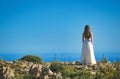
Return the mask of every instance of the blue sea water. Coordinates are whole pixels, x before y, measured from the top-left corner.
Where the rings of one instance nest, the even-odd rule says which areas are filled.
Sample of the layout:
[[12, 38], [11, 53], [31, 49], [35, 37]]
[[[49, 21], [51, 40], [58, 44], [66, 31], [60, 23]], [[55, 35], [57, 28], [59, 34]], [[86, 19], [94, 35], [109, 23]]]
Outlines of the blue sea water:
[[[19, 59], [26, 55], [33, 55], [40, 56], [44, 62], [50, 62], [54, 60], [62, 61], [62, 62], [66, 61], [70, 62], [75, 61], [79, 61], [81, 57], [81, 53], [26, 53], [28, 54], [22, 53], [0, 53], [0, 59], [2, 59], [8, 61], [13, 61], [14, 59], [14, 61]], [[100, 61], [102, 59], [103, 55], [109, 60], [107, 61], [114, 62], [118, 59], [120, 58], [120, 53], [116, 53], [112, 52], [113, 53], [95, 53], [95, 57], [97, 61]]]

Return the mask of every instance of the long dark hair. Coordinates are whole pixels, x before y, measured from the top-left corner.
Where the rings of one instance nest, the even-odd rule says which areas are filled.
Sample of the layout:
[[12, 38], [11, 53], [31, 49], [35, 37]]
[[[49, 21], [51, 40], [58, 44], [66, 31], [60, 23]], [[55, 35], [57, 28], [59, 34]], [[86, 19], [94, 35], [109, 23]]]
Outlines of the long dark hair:
[[90, 26], [88, 25], [86, 25], [84, 29], [84, 37], [88, 39], [92, 37], [92, 34], [90, 30]]

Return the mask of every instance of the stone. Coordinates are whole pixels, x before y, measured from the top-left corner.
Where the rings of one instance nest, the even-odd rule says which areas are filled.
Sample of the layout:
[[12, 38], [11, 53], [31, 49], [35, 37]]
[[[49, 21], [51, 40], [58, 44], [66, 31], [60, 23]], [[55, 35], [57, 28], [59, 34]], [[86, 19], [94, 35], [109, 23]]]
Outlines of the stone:
[[56, 75], [56, 79], [62, 79], [62, 76], [60, 72], [59, 71]]
[[42, 65], [38, 64], [34, 64], [30, 67], [29, 74], [32, 75], [33, 78], [39, 78], [41, 74], [42, 70]]
[[0, 79], [7, 79], [14, 78], [14, 70], [9, 67], [2, 67], [0, 71], [0, 74], [2, 78]]

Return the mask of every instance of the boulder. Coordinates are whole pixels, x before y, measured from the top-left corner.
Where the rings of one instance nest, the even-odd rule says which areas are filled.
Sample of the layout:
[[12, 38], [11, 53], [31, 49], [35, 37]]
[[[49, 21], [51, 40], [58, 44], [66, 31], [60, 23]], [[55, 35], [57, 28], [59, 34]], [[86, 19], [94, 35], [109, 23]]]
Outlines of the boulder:
[[29, 74], [34, 78], [39, 78], [41, 74], [42, 70], [42, 65], [38, 64], [34, 64], [30, 67]]
[[48, 79], [50, 75], [51, 77], [53, 74], [53, 72], [46, 66], [44, 66], [40, 64], [33, 64], [30, 68], [29, 73], [32, 77], [32, 78], [36, 79], [37, 78], [44, 79]]
[[9, 67], [2, 67], [0, 70], [0, 78], [3, 79], [9, 79], [14, 78], [14, 70]]
[[62, 79], [62, 76], [60, 72], [59, 71], [56, 75], [56, 79]]
[[32, 77], [34, 79], [62, 79], [62, 76], [60, 72], [56, 73], [51, 71], [49, 67], [48, 66], [44, 66], [39, 64], [33, 64], [30, 68], [29, 73]]

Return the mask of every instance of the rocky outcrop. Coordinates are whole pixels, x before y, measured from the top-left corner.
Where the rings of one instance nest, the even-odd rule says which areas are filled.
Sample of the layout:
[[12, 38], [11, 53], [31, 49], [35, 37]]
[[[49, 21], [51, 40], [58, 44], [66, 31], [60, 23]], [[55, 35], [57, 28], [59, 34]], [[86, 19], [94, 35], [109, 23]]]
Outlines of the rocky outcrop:
[[14, 78], [14, 70], [9, 67], [1, 67], [0, 72], [0, 79], [10, 79]]
[[[25, 79], [27, 77], [29, 79], [62, 79], [62, 75], [59, 71], [58, 73], [52, 72], [50, 68], [49, 69], [50, 63], [39, 64], [35, 64], [31, 62], [21, 61], [15, 61], [11, 63], [12, 62], [0, 61], [0, 79]], [[28, 76], [25, 76], [26, 75]]]
[[32, 77], [34, 79], [39, 79], [37, 78], [42, 79], [62, 79], [62, 74], [60, 72], [56, 73], [51, 71], [49, 68], [49, 67], [39, 64], [33, 64], [30, 68], [29, 73]]
[[36, 64], [35, 64], [31, 66], [29, 72], [29, 73], [32, 77], [33, 78], [39, 78], [41, 74], [42, 70], [42, 65]]

